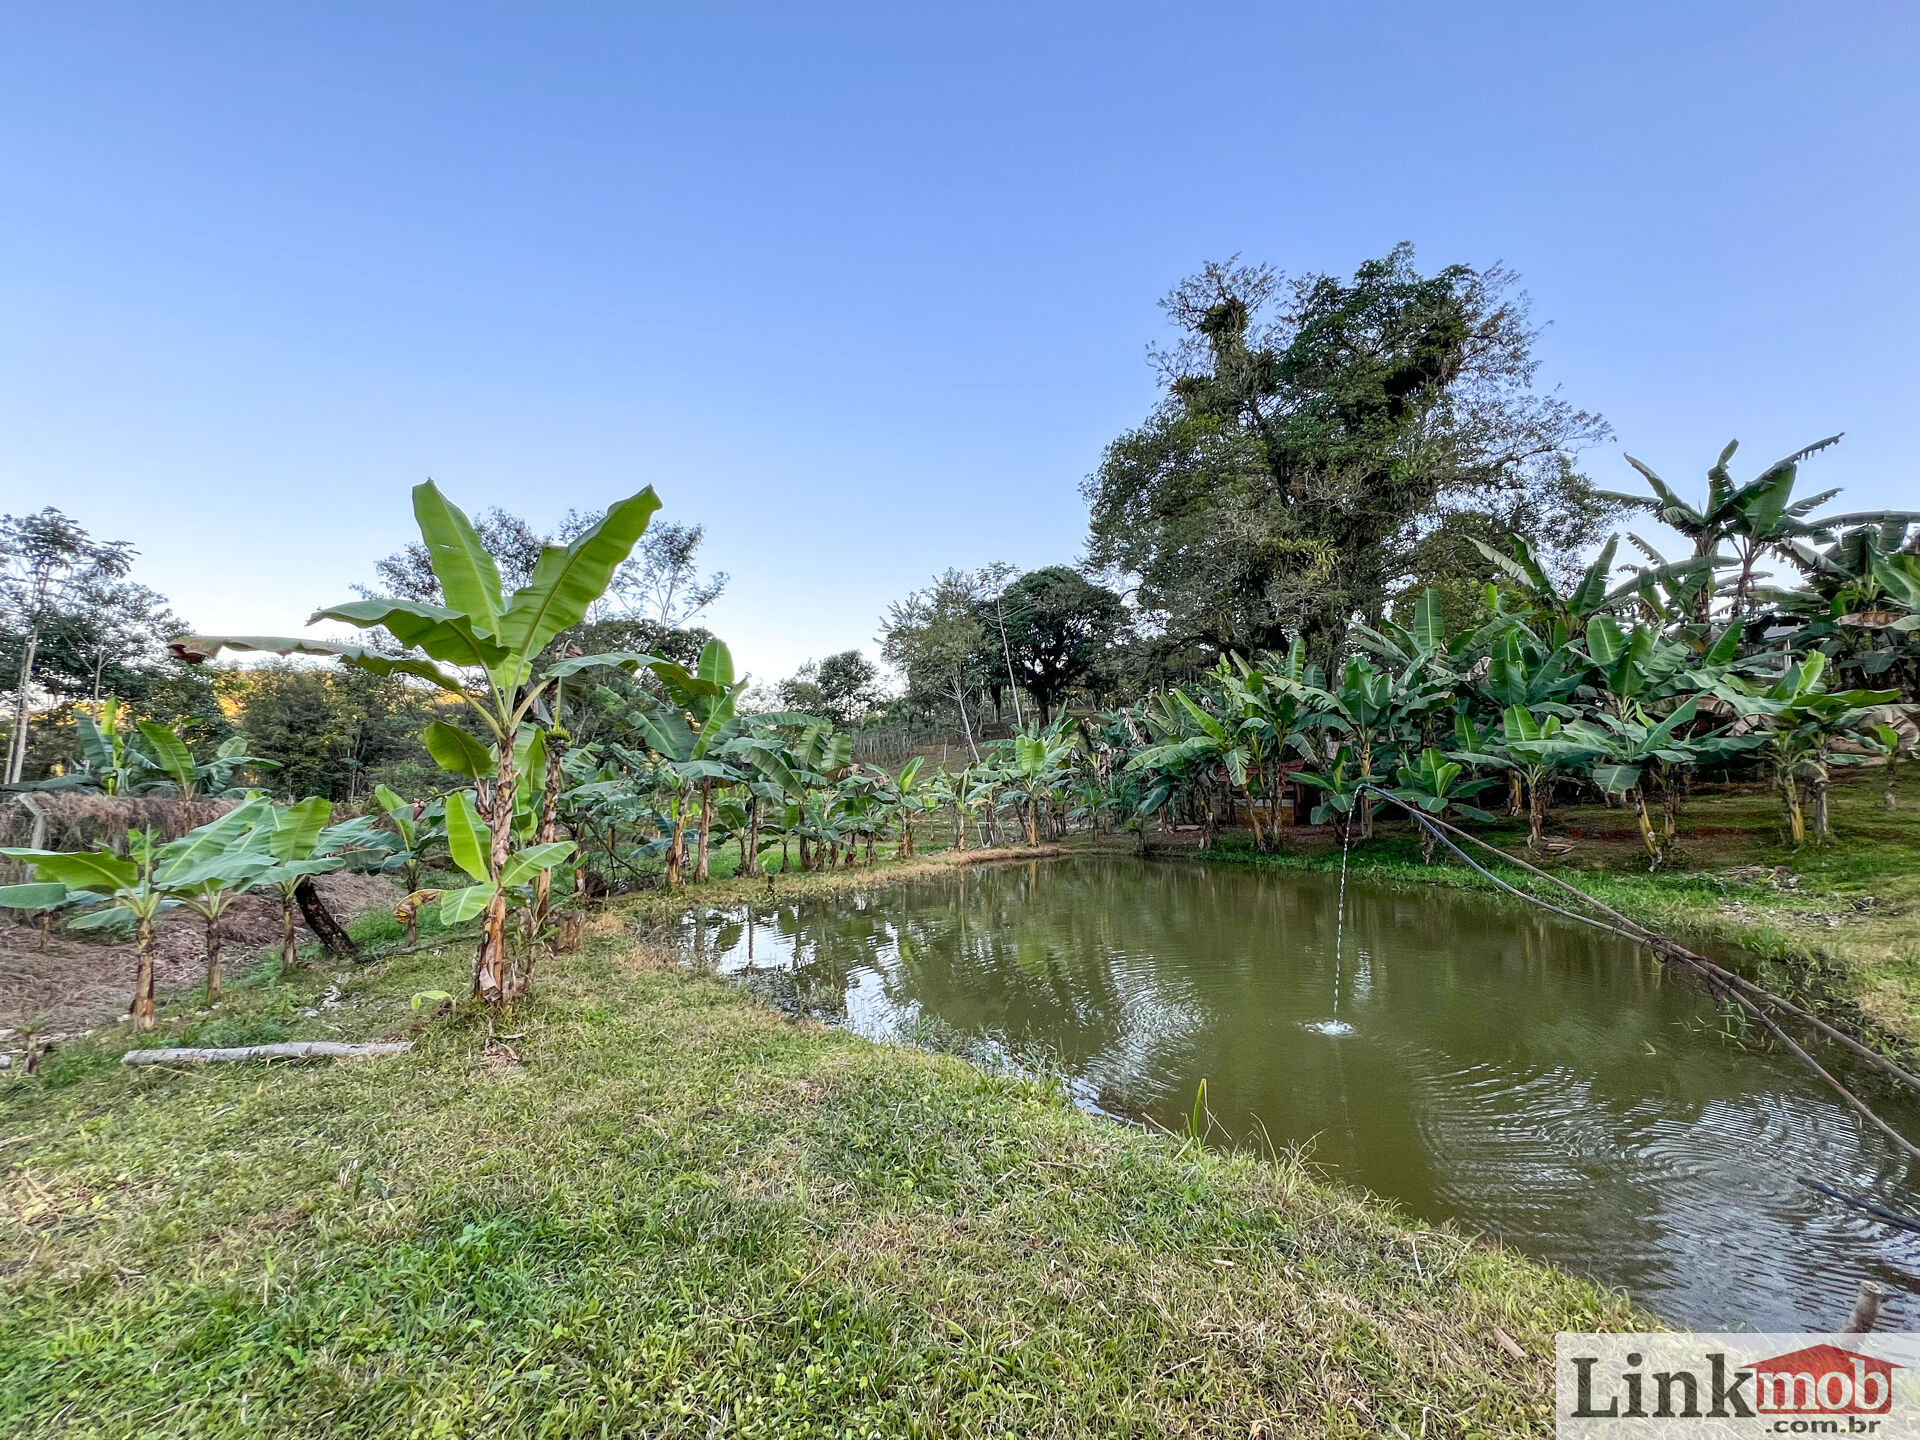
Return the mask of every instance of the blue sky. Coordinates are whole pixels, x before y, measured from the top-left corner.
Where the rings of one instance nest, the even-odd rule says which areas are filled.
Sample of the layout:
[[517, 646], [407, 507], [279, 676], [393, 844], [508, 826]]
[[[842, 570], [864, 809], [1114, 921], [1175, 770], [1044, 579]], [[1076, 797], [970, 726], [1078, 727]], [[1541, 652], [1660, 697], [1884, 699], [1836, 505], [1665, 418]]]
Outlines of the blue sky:
[[872, 638], [884, 604], [947, 565], [1071, 560], [1084, 539], [1078, 483], [1155, 398], [1144, 347], [1166, 334], [1155, 300], [1204, 261], [1237, 253], [1291, 270], [1347, 270], [1405, 238], [1425, 265], [1505, 262], [1519, 271], [1543, 321], [1542, 379], [1613, 423], [1619, 441], [1586, 457], [1602, 483], [1627, 484], [1624, 449], [1691, 488], [1730, 436], [1747, 468], [1838, 429], [1848, 436], [1807, 478], [1847, 488], [1847, 505], [1920, 504], [1920, 306], [1915, 279], [1920, 10], [1910, 5], [1628, 4], [1605, 5], [225, 6], [13, 3], [0, 12], [0, 509], [54, 505], [145, 552], [139, 572], [203, 630], [286, 631], [408, 537], [407, 487], [429, 474], [470, 510], [501, 503], [544, 523], [654, 483], [672, 518], [706, 523], [710, 559], [736, 576], [711, 622], [762, 677]]

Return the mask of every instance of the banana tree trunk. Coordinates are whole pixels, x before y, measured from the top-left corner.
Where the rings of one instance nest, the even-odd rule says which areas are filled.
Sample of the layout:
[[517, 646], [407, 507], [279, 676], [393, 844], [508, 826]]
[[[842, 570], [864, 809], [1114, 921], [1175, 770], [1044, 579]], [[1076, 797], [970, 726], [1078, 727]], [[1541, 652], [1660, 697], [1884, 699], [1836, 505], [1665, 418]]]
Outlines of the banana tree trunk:
[[1796, 848], [1805, 844], [1807, 836], [1806, 822], [1799, 779], [1790, 768], [1781, 769], [1778, 779], [1788, 818], [1791, 842]]
[[666, 882], [671, 889], [683, 885], [682, 858], [685, 829], [685, 820], [683, 798], [676, 794], [671, 801], [673, 825], [667, 857]]
[[958, 803], [954, 804], [955, 827], [954, 848], [956, 852], [964, 852], [967, 848], [966, 816], [962, 805]]
[[1537, 775], [1529, 778], [1528, 789], [1528, 814], [1529, 834], [1528, 847], [1537, 853], [1541, 847], [1543, 839], [1543, 828], [1551, 790], [1551, 782], [1545, 776]]
[[1808, 787], [1813, 801], [1813, 831], [1816, 842], [1824, 844], [1831, 838], [1829, 795], [1830, 776], [1825, 765], [1815, 765]]
[[914, 856], [914, 829], [911, 814], [903, 812], [901, 820], [901, 841], [898, 858], [909, 859]]
[[869, 868], [874, 862], [875, 833], [870, 829], [865, 836], [865, 862]]
[[222, 982], [221, 969], [223, 940], [220, 914], [216, 913], [206, 917], [206, 936], [205, 945], [207, 962], [205, 996], [208, 1008], [215, 1006], [222, 1000]]
[[1523, 778], [1519, 770], [1508, 771], [1509, 789], [1507, 813], [1512, 817], [1519, 817], [1526, 809], [1523, 794]]
[[295, 902], [292, 888], [287, 888], [282, 894], [281, 959], [281, 974], [283, 978], [291, 975], [296, 968], [297, 956], [295, 941], [294, 916]]
[[742, 853], [739, 868], [739, 874], [751, 876], [759, 874], [758, 853], [758, 843], [760, 820], [757, 796], [749, 792], [746, 802], [748, 821], [747, 831], [742, 843]]
[[1245, 792], [1246, 811], [1253, 831], [1257, 853], [1265, 853], [1267, 846], [1265, 834], [1261, 825], [1258, 805], [1254, 798], [1250, 789]]
[[503, 1005], [513, 998], [508, 964], [506, 926], [507, 897], [498, 883], [511, 852], [516, 786], [513, 743], [510, 736], [499, 742], [495, 781], [487, 818], [492, 831], [487, 873], [497, 889], [487, 909], [481, 942], [476, 953], [473, 981], [473, 991], [492, 1005]]
[[[562, 756], [560, 744], [551, 731], [547, 734], [548, 753], [545, 789], [537, 837], [540, 844], [553, 843], [557, 838], [557, 812]], [[536, 871], [531, 926], [535, 937], [545, 928], [550, 908], [552, 868]]]
[[702, 780], [701, 795], [701, 808], [694, 880], [698, 882], [705, 882], [710, 876], [710, 845], [713, 783], [711, 778]]
[[[1360, 800], [1361, 818], [1361, 839], [1370, 841], [1373, 837], [1373, 802], [1370, 795], [1363, 795]], [[1362, 744], [1360, 782], [1364, 784], [1371, 782], [1372, 741], [1369, 740]]]
[[130, 1008], [130, 1016], [141, 1031], [152, 1031], [155, 1027], [155, 966], [153, 948], [154, 929], [152, 917], [142, 917], [137, 924], [137, 957], [138, 963], [135, 994]]
[[1641, 787], [1635, 786], [1631, 792], [1629, 798], [1634, 807], [1637, 826], [1650, 860], [1650, 870], [1659, 868], [1662, 857], [1661, 845], [1648, 810], [1645, 793]]
[[1030, 797], [1025, 807], [1026, 834], [1029, 846], [1036, 847], [1040, 844], [1037, 827], [1038, 801]]

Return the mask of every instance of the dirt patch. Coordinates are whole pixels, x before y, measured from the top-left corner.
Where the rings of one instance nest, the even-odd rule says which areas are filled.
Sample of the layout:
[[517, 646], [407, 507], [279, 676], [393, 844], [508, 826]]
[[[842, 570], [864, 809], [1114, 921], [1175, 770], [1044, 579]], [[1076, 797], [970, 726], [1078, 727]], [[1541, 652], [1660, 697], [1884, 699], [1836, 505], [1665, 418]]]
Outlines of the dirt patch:
[[[37, 927], [0, 923], [0, 1028], [14, 1029], [26, 1022], [53, 1034], [71, 1033], [118, 1020], [126, 1013], [138, 966], [131, 940], [92, 941], [53, 930], [43, 954]], [[162, 918], [156, 940], [157, 987], [164, 992], [200, 983], [205, 971], [204, 924], [189, 911], [175, 910]], [[236, 974], [250, 966], [258, 952], [279, 942], [281, 921], [278, 897], [250, 894], [237, 901], [223, 921], [225, 973]], [[329, 909], [344, 923], [372, 909], [393, 906], [401, 894], [394, 882], [379, 876], [335, 872], [316, 877], [316, 885]], [[296, 908], [296, 932], [303, 945], [312, 938]]]

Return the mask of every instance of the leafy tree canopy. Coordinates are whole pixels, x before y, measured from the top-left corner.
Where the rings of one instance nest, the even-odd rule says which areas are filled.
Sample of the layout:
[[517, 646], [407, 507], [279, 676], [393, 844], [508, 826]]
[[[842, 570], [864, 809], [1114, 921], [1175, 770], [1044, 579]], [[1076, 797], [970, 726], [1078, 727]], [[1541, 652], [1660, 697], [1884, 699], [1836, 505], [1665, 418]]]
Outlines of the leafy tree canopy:
[[1174, 640], [1245, 652], [1282, 647], [1291, 633], [1303, 633], [1315, 658], [1331, 660], [1354, 619], [1378, 620], [1394, 591], [1459, 566], [1481, 567], [1457, 532], [1517, 527], [1549, 552], [1570, 554], [1595, 538], [1607, 512], [1572, 468], [1576, 452], [1607, 433], [1601, 421], [1535, 389], [1529, 306], [1508, 271], [1455, 265], [1424, 276], [1403, 244], [1346, 279], [1316, 274], [1289, 281], [1266, 266], [1213, 263], [1162, 302], [1183, 336], [1175, 348], [1155, 354], [1168, 393], [1148, 421], [1114, 441], [1083, 489], [1091, 507], [1089, 557], [1097, 567], [1136, 581], [1138, 602]]
[[783, 708], [814, 714], [831, 721], [837, 729], [850, 729], [866, 717], [881, 702], [878, 668], [858, 650], [850, 650], [803, 664], [794, 676], [780, 683], [776, 691]]
[[1085, 680], [1128, 623], [1122, 597], [1065, 566], [1052, 566], [1023, 575], [994, 600], [982, 603], [983, 621], [993, 622], [1015, 679], [1039, 703], [1044, 726], [1064, 693]]

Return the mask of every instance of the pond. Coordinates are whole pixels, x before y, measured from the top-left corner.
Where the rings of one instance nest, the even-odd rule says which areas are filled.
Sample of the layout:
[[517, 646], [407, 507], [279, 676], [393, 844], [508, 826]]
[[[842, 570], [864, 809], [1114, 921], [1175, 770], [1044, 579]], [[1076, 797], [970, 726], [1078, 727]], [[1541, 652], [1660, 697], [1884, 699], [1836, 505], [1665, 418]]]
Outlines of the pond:
[[[1910, 1295], [1920, 1241], [1800, 1186], [1802, 1176], [1906, 1210], [1906, 1168], [1889, 1146], [1792, 1057], [1729, 1042], [1707, 997], [1623, 940], [1479, 894], [1348, 882], [1343, 916], [1335, 876], [1108, 858], [994, 865], [812, 901], [703, 913], [687, 938], [728, 973], [748, 974], [795, 1006], [881, 1040], [968, 1037], [1006, 1058], [1059, 1071], [1083, 1105], [1184, 1130], [1202, 1079], [1219, 1143], [1306, 1147], [1314, 1164], [1429, 1221], [1450, 1220], [1629, 1293], [1667, 1321], [1697, 1329], [1823, 1330], [1843, 1322], [1859, 1277], [1875, 1278], [1894, 1291], [1882, 1328], [1920, 1324]], [[1898, 1129], [1920, 1136], [1920, 1109], [1879, 1095], [1874, 1103]], [[1847, 1079], [1843, 1057], [1820, 1055]]]

